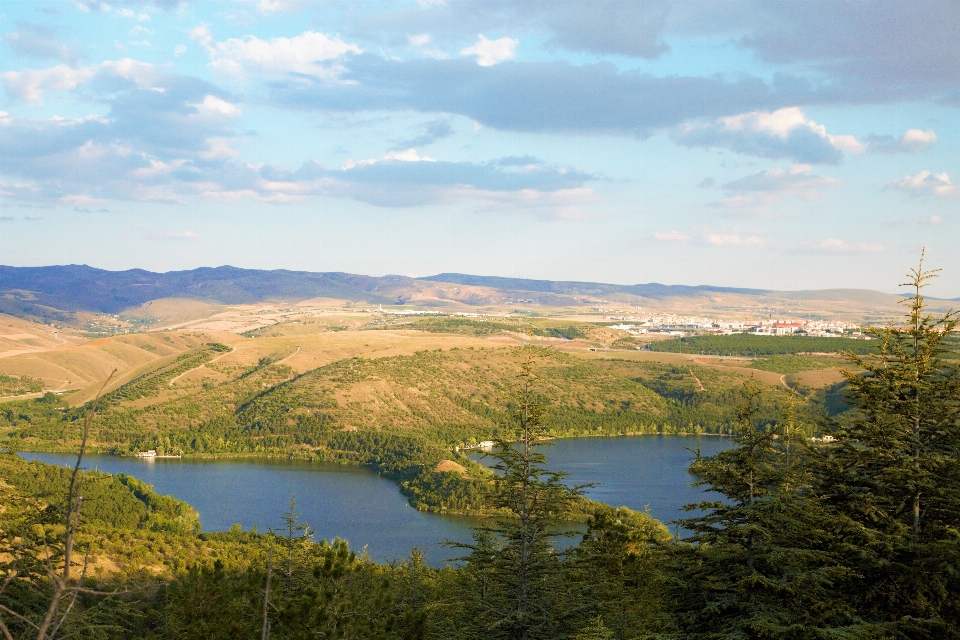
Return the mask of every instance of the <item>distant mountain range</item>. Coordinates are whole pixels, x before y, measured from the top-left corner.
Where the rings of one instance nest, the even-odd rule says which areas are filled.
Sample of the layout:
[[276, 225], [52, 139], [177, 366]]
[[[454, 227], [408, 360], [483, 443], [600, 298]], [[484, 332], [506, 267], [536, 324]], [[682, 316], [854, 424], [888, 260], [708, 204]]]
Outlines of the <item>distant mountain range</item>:
[[228, 266], [159, 273], [144, 270], [110, 271], [82, 265], [26, 267], [0, 266], [0, 312], [43, 320], [68, 321], [75, 311], [117, 313], [159, 298], [190, 298], [226, 304], [246, 304], [264, 301], [295, 301], [319, 297], [325, 297], [379, 304], [402, 304], [407, 301], [428, 304], [465, 303], [475, 305], [503, 304], [531, 301], [552, 305], [581, 305], [595, 303], [600, 299], [617, 299], [628, 303], [633, 297], [651, 300], [700, 297], [730, 294], [759, 299], [771, 297], [783, 300], [827, 300], [888, 305], [896, 296], [875, 291], [846, 289], [788, 292], [758, 289], [706, 286], [665, 285], [656, 283], [631, 285], [523, 279], [448, 273], [421, 278], [391, 275], [376, 277], [336, 272], [316, 272], [244, 269]]

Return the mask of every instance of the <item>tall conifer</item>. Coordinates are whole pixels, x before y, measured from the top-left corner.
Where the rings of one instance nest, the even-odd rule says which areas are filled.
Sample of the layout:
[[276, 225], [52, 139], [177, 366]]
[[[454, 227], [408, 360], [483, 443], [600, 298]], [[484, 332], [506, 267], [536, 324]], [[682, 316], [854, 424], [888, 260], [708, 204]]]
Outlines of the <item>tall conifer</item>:
[[685, 507], [705, 511], [703, 515], [679, 521], [693, 535], [671, 548], [671, 555], [679, 569], [673, 591], [677, 612], [678, 638], [763, 638], [872, 637], [850, 614], [843, 600], [835, 599], [830, 587], [846, 570], [827, 549], [832, 531], [818, 498], [810, 493], [801, 430], [796, 426], [791, 404], [778, 426], [756, 424], [757, 406], [762, 389], [751, 381], [745, 385], [745, 399], [739, 410], [735, 447], [708, 458], [698, 455], [689, 470], [700, 477], [698, 484], [722, 495], [722, 500], [706, 501]]
[[877, 353], [866, 357], [848, 354], [855, 369], [846, 372], [846, 396], [853, 409], [833, 422], [837, 444], [822, 449], [817, 460], [817, 490], [822, 493], [834, 516], [843, 522], [845, 535], [836, 537], [836, 547], [859, 577], [849, 585], [845, 597], [852, 597], [860, 614], [898, 637], [960, 637], [960, 381], [957, 365], [943, 359], [948, 335], [957, 328], [958, 318], [954, 312], [936, 318], [927, 312], [922, 290], [938, 273], [924, 269], [922, 256], [919, 267], [907, 274], [913, 295], [904, 301], [910, 309], [903, 324], [869, 331], [878, 342]]
[[468, 630], [462, 631], [469, 637], [511, 640], [544, 640], [562, 637], [563, 621], [575, 614], [575, 606], [564, 599], [569, 595], [561, 578], [562, 566], [553, 542], [555, 536], [562, 535], [561, 524], [579, 490], [566, 487], [562, 481], [564, 473], [546, 470], [546, 456], [536, 450], [545, 442], [544, 406], [538, 402], [534, 390], [534, 361], [539, 350], [527, 346], [523, 352], [519, 390], [512, 411], [512, 425], [496, 438], [493, 456], [498, 462], [492, 467], [497, 471], [491, 504], [503, 514], [493, 525], [479, 528], [475, 536], [476, 545], [463, 545], [471, 551], [467, 558], [466, 575], [475, 578], [464, 607]]

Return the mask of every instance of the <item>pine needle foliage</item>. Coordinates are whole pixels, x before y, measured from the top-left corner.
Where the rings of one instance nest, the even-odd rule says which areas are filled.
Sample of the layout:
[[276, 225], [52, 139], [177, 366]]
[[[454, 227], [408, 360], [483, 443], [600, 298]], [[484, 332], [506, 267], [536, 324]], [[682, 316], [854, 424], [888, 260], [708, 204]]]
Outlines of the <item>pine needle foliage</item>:
[[562, 581], [563, 565], [553, 542], [556, 537], [570, 534], [562, 529], [565, 515], [581, 492], [582, 487], [570, 488], [563, 483], [564, 473], [546, 469], [546, 456], [536, 449], [545, 443], [544, 406], [536, 399], [534, 365], [543, 350], [525, 346], [521, 353], [519, 392], [511, 408], [512, 425], [495, 440], [493, 456], [498, 462], [492, 467], [497, 473], [491, 499], [492, 506], [505, 515], [489, 526], [477, 528], [472, 545], [459, 545], [471, 551], [466, 558], [465, 576], [469, 579], [465, 588], [463, 614], [466, 620], [460, 637], [511, 640], [543, 640], [562, 637], [565, 626], [576, 614], [578, 608], [569, 602], [570, 594]]
[[951, 333], [958, 328], [958, 316], [953, 311], [937, 318], [928, 313], [922, 292], [939, 270], [924, 270], [922, 256], [919, 266], [907, 275], [913, 295], [903, 301], [909, 309], [904, 324], [870, 330], [879, 343], [879, 352], [868, 356], [848, 355], [849, 361], [863, 373], [845, 372], [847, 402], [855, 408], [832, 425], [837, 444], [822, 449], [816, 462], [818, 487], [834, 516], [840, 520], [848, 534], [837, 538], [836, 547], [858, 576], [855, 589], [849, 592], [862, 616], [881, 625], [890, 636], [915, 638], [934, 637], [960, 637], [960, 403], [960, 368], [944, 358]]
[[735, 437], [736, 447], [711, 457], [702, 457], [698, 450], [690, 471], [701, 478], [696, 484], [723, 495], [723, 499], [688, 505], [687, 510], [699, 509], [705, 514], [678, 522], [693, 534], [669, 550], [680, 569], [673, 587], [680, 638], [874, 638], [830, 588], [847, 571], [828, 548], [833, 531], [817, 496], [809, 491], [809, 477], [802, 434], [789, 405], [779, 425], [762, 425], [755, 420], [761, 389], [748, 381], [744, 388], [744, 399], [738, 410], [739, 427]]

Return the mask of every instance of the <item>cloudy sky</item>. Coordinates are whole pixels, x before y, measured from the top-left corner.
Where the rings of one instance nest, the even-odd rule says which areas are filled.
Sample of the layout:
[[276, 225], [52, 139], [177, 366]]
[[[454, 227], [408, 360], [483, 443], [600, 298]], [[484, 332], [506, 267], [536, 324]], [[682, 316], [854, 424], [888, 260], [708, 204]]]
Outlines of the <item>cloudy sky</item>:
[[446, 271], [536, 278], [722, 285], [779, 288], [866, 287], [893, 291], [926, 245], [930, 263], [945, 270], [931, 294], [960, 297], [960, 4], [954, 0], [898, 2], [429, 0], [391, 1], [204, 0], [20, 1], [0, 4], [0, 265], [84, 263], [103, 268], [169, 270], [226, 264], [244, 267], [425, 275]]

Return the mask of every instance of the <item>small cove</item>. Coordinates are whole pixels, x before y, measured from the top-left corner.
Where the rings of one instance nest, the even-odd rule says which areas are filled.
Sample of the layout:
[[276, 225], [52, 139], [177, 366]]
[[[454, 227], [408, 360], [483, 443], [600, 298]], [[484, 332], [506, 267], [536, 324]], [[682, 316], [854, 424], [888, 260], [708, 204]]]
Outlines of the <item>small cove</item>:
[[[279, 525], [281, 515], [287, 510], [291, 493], [296, 494], [301, 519], [315, 528], [317, 539], [345, 538], [358, 551], [366, 545], [373, 560], [383, 561], [408, 557], [412, 548], [421, 547], [431, 565], [460, 555], [459, 551], [439, 546], [444, 541], [468, 542], [476, 518], [424, 514], [411, 508], [392, 482], [367, 469], [326, 463], [263, 459], [168, 459], [148, 460], [102, 455], [86, 456], [83, 467], [110, 473], [126, 473], [149, 483], [159, 493], [172, 495], [193, 505], [199, 513], [204, 531], [228, 530], [235, 522], [246, 530], [256, 526], [262, 531]], [[666, 522], [680, 516], [679, 506], [702, 499], [700, 490], [687, 486], [693, 479], [686, 471], [697, 439], [679, 436], [636, 436], [604, 438], [578, 438], [557, 440], [542, 450], [549, 458], [548, 467], [567, 471], [569, 483], [601, 483], [587, 490], [587, 496], [617, 506], [624, 505], [641, 511], [648, 504], [652, 515]], [[22, 453], [22, 457], [57, 464], [73, 464], [75, 457], [68, 454]], [[701, 438], [703, 455], [709, 455], [732, 445], [728, 438]]]

